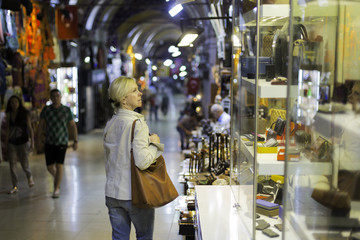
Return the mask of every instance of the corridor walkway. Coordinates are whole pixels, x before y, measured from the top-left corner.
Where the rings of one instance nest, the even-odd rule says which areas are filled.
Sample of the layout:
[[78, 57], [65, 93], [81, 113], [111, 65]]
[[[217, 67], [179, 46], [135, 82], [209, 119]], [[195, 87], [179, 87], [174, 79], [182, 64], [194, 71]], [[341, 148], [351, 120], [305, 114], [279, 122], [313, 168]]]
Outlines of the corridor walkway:
[[[89, 133], [79, 136], [79, 149], [75, 153], [72, 149], [68, 150], [65, 165], [64, 176], [61, 187], [61, 196], [57, 199], [51, 198], [53, 181], [46, 169], [44, 155], [31, 155], [30, 164], [34, 177], [35, 185], [32, 189], [28, 188], [26, 178], [19, 164], [17, 170], [19, 181], [19, 192], [12, 195], [7, 194], [11, 187], [11, 183], [8, 162], [1, 162], [0, 167], [0, 240], [106, 240], [111, 239], [111, 230], [106, 207], [104, 203], [104, 192], [105, 176], [102, 140], [102, 129], [96, 129]], [[179, 110], [183, 105], [185, 100], [183, 96], [178, 95], [170, 99], [170, 111], [166, 117], [159, 113], [159, 121], [149, 122], [150, 131], [156, 133], [160, 136], [161, 142], [165, 144], [165, 151], [164, 155], [167, 165], [168, 171], [180, 194], [182, 194], [183, 188], [177, 182], [181, 161], [183, 157], [179, 150], [178, 139], [178, 134], [175, 128]], [[175, 209], [178, 202], [176, 201], [156, 210], [154, 240], [178, 240], [183, 238], [178, 235], [178, 220], [179, 214]], [[136, 238], [133, 230], [131, 240]]]

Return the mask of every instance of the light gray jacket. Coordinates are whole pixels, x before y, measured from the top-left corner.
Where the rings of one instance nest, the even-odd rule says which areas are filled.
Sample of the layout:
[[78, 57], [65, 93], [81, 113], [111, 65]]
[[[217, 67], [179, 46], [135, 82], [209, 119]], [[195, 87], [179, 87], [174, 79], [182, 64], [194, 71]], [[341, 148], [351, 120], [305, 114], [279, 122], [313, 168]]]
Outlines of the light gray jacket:
[[153, 143], [150, 142], [149, 131], [148, 125], [144, 119], [144, 116], [134, 111], [123, 109], [119, 109], [115, 115], [108, 121], [105, 127], [103, 137], [103, 144], [105, 152], [106, 168], [106, 176], [105, 195], [109, 197], [121, 200], [131, 200], [131, 156], [130, 152], [131, 148], [131, 134], [132, 124], [134, 120], [139, 119], [136, 123], [135, 128], [133, 144], [133, 149], [135, 164], [137, 167], [143, 170], [149, 167], [153, 163], [155, 162], [156, 158], [162, 154], [164, 148], [163, 144]]

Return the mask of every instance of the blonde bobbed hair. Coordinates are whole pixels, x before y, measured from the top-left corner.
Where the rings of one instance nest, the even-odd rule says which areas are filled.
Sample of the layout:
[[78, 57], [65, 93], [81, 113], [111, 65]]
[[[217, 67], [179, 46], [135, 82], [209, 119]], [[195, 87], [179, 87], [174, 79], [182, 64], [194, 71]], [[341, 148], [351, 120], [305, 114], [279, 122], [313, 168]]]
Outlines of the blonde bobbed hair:
[[120, 77], [115, 79], [111, 84], [109, 88], [109, 95], [110, 101], [114, 109], [115, 108], [119, 108], [122, 106], [122, 102], [125, 98], [132, 90], [133, 87], [136, 82], [134, 78], [126, 77], [127, 76], [122, 76]]

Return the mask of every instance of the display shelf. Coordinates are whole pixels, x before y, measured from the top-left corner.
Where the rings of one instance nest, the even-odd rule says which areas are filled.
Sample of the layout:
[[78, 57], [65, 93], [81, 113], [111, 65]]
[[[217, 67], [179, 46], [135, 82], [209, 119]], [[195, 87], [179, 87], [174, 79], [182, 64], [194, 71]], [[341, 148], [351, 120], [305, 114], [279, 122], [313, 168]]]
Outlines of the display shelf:
[[[298, 4], [294, 4], [293, 15], [296, 16], [301, 16], [306, 19], [308, 17], [312, 17], [310, 18], [317, 17], [334, 17], [338, 16], [338, 5], [337, 7], [338, 2], [332, 2], [331, 1], [324, 5], [320, 6], [319, 2], [315, 1], [310, 1], [305, 4], [299, 6]], [[346, 4], [344, 3], [349, 2], [351, 1], [347, 1], [341, 0], [343, 1], [339, 1], [339, 3]], [[306, 11], [303, 10], [306, 8]]]
[[[310, 173], [316, 175], [328, 175], [332, 173], [331, 163], [327, 162], [312, 162], [302, 154], [300, 154], [300, 160], [296, 162], [289, 162], [288, 169], [289, 173], [296, 172], [298, 174], [302, 174], [306, 175]], [[284, 161], [277, 161], [277, 153], [257, 153], [258, 175], [284, 175]], [[241, 139], [241, 150], [244, 154], [249, 160], [254, 159], [254, 148], [251, 146], [246, 146], [244, 141], [245, 140]], [[282, 147], [278, 147], [278, 151]]]
[[297, 237], [293, 239], [313, 239], [315, 238], [311, 235], [315, 232], [307, 230], [305, 223], [305, 216], [301, 216], [297, 215], [292, 212], [288, 212], [290, 220], [287, 225], [291, 226], [294, 232], [298, 233], [292, 237]]
[[[252, 239], [251, 233], [249, 231], [252, 227], [253, 222], [252, 218], [251, 209], [252, 205], [246, 199], [246, 194], [251, 190], [252, 186], [238, 186], [234, 187], [226, 186], [195, 186], [196, 202], [197, 218], [196, 235], [198, 240], [213, 240], [224, 239], [229, 240]], [[273, 238], [271, 239], [281, 239], [281, 233], [273, 225], [281, 222], [280, 217], [272, 217], [272, 218], [261, 215], [261, 219], [263, 219], [269, 223], [272, 230], [279, 234], [279, 237]], [[256, 231], [256, 239], [267, 239], [269, 238], [260, 231]], [[238, 208], [236, 208], [236, 203], [234, 195], [240, 195], [244, 196], [242, 199]]]
[[[330, 237], [329, 233], [326, 228], [322, 229], [308, 229], [306, 225], [306, 216], [304, 215], [295, 214], [295, 213], [291, 211], [289, 212], [288, 213], [288, 219], [285, 224], [289, 227], [290, 231], [289, 232], [288, 230], [286, 235], [292, 239], [300, 239], [298, 240], [305, 239], [314, 240], [319, 239], [314, 237], [314, 234], [323, 234], [328, 235], [329, 239]], [[356, 218], [360, 221], [360, 211], [358, 211], [360, 205], [360, 201], [352, 201], [351, 204], [351, 209], [349, 218]], [[347, 236], [351, 233], [349, 229], [345, 229], [345, 228], [341, 231], [340, 227], [339, 229], [333, 228], [333, 233], [337, 233], [343, 235], [343, 236]], [[320, 217], [322, 216], [317, 216]], [[331, 238], [334, 239], [336, 238]]]
[[[271, 83], [266, 81], [265, 79], [259, 79], [258, 86], [258, 96], [261, 98], [286, 98], [287, 96], [287, 85], [271, 85]], [[245, 77], [242, 77], [242, 83], [243, 85], [247, 90], [253, 94], [255, 94], [256, 87], [255, 83], [255, 79], [249, 79]], [[293, 84], [290, 88], [290, 96], [294, 96], [298, 94], [298, 86]]]
[[[257, 154], [258, 171], [259, 175], [284, 175], [284, 162], [278, 161], [277, 160], [277, 154], [272, 153], [269, 153], [265, 154]], [[240, 148], [248, 160], [254, 159], [254, 150], [253, 146], [247, 146], [246, 147], [245, 142], [242, 138]]]
[[[260, 10], [260, 15], [261, 25], [274, 26], [282, 26], [289, 15], [289, 5], [287, 4], [268, 4], [264, 5], [261, 5]], [[256, 8], [252, 9], [254, 10], [248, 12], [244, 14], [244, 20], [246, 24], [246, 26], [256, 26]]]
[[[265, 4], [260, 6], [260, 26], [283, 26], [288, 19], [290, 10], [289, 4]], [[336, 5], [320, 6], [315, 0], [314, 2], [310, 2], [305, 5], [301, 6], [294, 4], [293, 14], [294, 16], [311, 17], [334, 17], [338, 14]], [[243, 16], [246, 26], [256, 26], [256, 7], [253, 10], [246, 13]], [[312, 21], [308, 23], [313, 23], [314, 20], [310, 20]], [[304, 8], [306, 8], [305, 14], [304, 12]]]

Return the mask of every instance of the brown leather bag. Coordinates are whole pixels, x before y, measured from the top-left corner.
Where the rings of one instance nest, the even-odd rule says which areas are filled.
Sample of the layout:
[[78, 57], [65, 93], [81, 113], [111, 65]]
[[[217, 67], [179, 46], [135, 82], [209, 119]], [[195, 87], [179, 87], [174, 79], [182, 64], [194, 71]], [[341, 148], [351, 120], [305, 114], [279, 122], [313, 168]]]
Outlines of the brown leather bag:
[[[167, 173], [166, 166], [164, 159], [162, 155], [157, 158], [155, 163], [145, 170], [140, 170], [135, 164], [133, 152], [133, 148], [131, 146], [131, 182], [132, 200], [132, 204], [138, 207], [144, 208], [148, 208], [159, 207], [163, 206], [177, 198], [179, 194], [176, 189]], [[137, 120], [135, 120], [132, 125], [131, 140], [131, 145], [134, 138], [134, 134], [135, 124]]]
[[347, 192], [343, 191], [335, 190], [327, 190], [319, 189], [315, 188], [312, 193], [311, 197], [319, 203], [333, 210], [349, 210], [351, 207], [351, 200], [350, 196]]

